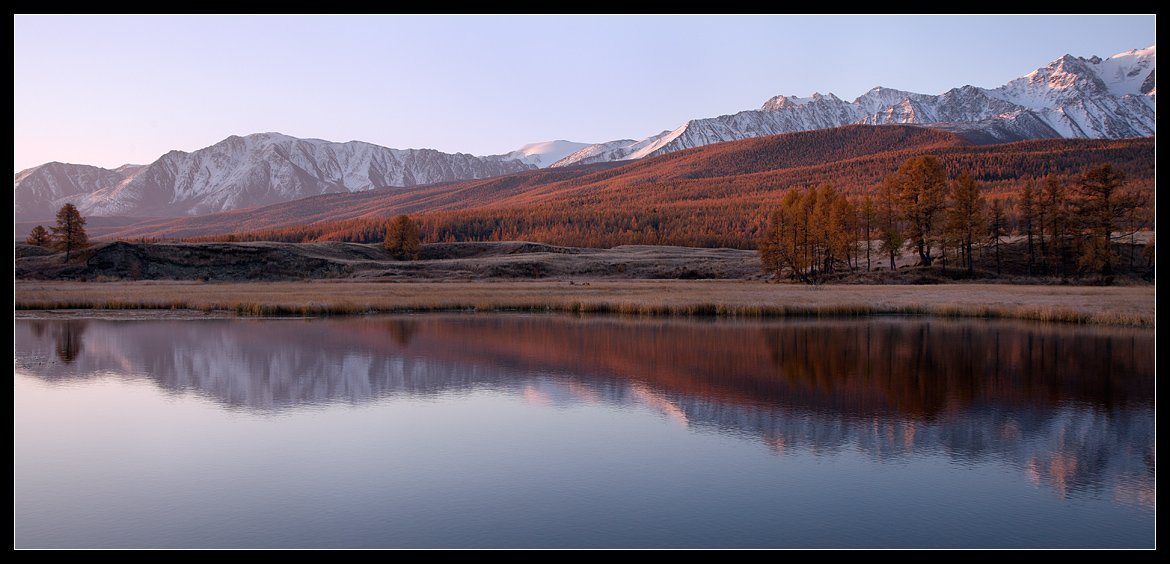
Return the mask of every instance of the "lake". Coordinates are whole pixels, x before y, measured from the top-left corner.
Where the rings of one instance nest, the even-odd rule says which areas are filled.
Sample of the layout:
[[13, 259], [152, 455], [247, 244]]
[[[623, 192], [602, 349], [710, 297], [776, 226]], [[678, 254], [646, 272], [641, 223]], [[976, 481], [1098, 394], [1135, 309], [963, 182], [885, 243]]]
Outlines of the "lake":
[[14, 545], [22, 547], [1153, 547], [1155, 511], [1154, 339], [1152, 330], [910, 318], [768, 322], [660, 320], [528, 315], [435, 315], [326, 319], [14, 320]]

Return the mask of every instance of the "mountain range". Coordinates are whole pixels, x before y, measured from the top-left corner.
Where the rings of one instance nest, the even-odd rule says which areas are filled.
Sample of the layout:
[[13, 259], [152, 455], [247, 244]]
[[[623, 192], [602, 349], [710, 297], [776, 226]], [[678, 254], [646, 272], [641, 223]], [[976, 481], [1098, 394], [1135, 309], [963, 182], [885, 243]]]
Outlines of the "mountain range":
[[877, 87], [849, 103], [831, 94], [814, 94], [810, 97], [774, 96], [759, 109], [692, 121], [640, 140], [624, 139], [594, 144], [560, 140], [530, 144], [506, 154], [482, 156], [422, 149], [392, 149], [358, 141], [340, 143], [269, 133], [234, 136], [194, 152], [171, 151], [148, 165], [125, 165], [116, 169], [52, 162], [18, 172], [14, 178], [14, 217], [19, 221], [47, 220], [65, 202], [75, 203], [86, 216], [157, 218], [193, 216], [280, 203], [321, 194], [361, 192], [380, 187], [400, 187], [489, 178], [533, 169], [639, 159], [711, 144], [763, 136], [862, 124], [872, 125], [905, 124], [922, 125], [962, 133], [964, 138], [990, 142], [1053, 138], [1114, 139], [1155, 135], [1155, 46], [1102, 59], [1066, 55], [1029, 74], [992, 89], [963, 86], [935, 96]]
[[1110, 139], [1151, 136], [1155, 134], [1155, 47], [1128, 51], [1106, 59], [1065, 56], [993, 90], [966, 85], [938, 95], [925, 95], [877, 86], [849, 103], [830, 93], [815, 93], [810, 97], [776, 96], [766, 101], [761, 108], [712, 118], [690, 120], [679, 127], [639, 140], [617, 140], [586, 147], [551, 165], [555, 166], [635, 159], [716, 143], [754, 137], [859, 124], [917, 124], [978, 134], [986, 141], [997, 142], [1049, 138], [1077, 138]]
[[[143, 238], [199, 238], [296, 242], [326, 241], [381, 242], [387, 217], [405, 213], [414, 217], [427, 241], [529, 240], [568, 246], [605, 247], [627, 244], [752, 248], [766, 223], [768, 213], [789, 187], [831, 185], [851, 195], [871, 189], [913, 155], [937, 155], [952, 174], [966, 170], [992, 194], [1011, 194], [1025, 180], [1047, 175], [1070, 179], [1088, 167], [1109, 163], [1125, 176], [1130, 187], [1152, 195], [1155, 164], [1153, 138], [1113, 140], [1052, 139], [985, 145], [973, 144], [958, 133], [919, 126], [887, 125], [855, 125], [720, 143], [632, 161], [534, 169], [505, 176], [406, 188], [381, 188], [355, 193], [326, 194], [267, 206], [191, 217], [163, 218], [118, 225], [115, 218], [90, 219], [94, 236], [127, 240]], [[33, 225], [18, 222], [18, 233], [22, 238]]]

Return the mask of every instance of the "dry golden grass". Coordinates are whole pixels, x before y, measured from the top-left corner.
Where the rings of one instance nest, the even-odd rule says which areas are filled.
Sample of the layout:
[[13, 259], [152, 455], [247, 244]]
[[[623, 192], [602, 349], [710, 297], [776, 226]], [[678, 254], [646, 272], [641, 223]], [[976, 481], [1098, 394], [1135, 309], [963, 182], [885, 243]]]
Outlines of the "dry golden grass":
[[895, 285], [801, 286], [745, 281], [593, 281], [588, 284], [546, 281], [516, 282], [418, 282], [404, 283], [328, 281], [240, 283], [157, 282], [114, 282], [98, 283], [15, 281], [15, 309], [188, 309], [206, 311], [225, 310], [244, 315], [314, 315], [441, 311], [543, 311], [617, 313], [636, 315], [756, 317], [811, 316], [857, 316], [891, 314], [913, 314], [958, 317], [1014, 318], [1059, 322], [1153, 326], [1155, 317], [1155, 287], [1022, 286], [998, 284], [960, 284], [921, 286]]

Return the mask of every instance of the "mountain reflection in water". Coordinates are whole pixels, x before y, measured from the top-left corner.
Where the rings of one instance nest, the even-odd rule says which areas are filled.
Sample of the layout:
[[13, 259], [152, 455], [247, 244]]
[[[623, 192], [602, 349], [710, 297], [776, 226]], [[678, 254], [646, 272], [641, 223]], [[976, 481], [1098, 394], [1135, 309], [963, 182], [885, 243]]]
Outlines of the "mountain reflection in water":
[[608, 318], [581, 319], [549, 316], [422, 316], [317, 320], [201, 320], [189, 321], [18, 320], [15, 324], [15, 371], [53, 382], [114, 376], [145, 380], [174, 393], [195, 392], [231, 408], [265, 413], [338, 402], [361, 403], [402, 395], [418, 396], [459, 393], [485, 388], [511, 393], [536, 404], [555, 405], [592, 402], [647, 408], [695, 431], [731, 434], [760, 441], [779, 455], [797, 450], [819, 454], [854, 449], [879, 461], [940, 452], [959, 464], [991, 458], [1005, 461], [1061, 496], [1103, 493], [1122, 502], [1154, 507], [1154, 341], [1152, 331], [997, 322], [903, 319], [761, 322], [630, 321]]

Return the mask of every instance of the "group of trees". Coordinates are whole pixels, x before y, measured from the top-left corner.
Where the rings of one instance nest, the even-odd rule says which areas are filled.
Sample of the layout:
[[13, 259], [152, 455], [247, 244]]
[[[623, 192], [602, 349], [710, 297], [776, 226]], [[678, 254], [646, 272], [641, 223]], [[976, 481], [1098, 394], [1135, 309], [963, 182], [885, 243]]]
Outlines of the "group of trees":
[[1123, 173], [1108, 164], [1091, 168], [1069, 185], [1053, 175], [1044, 179], [1042, 187], [1032, 180], [1025, 183], [1017, 203], [1010, 198], [994, 197], [990, 201], [979, 183], [965, 171], [951, 181], [941, 160], [931, 155], [909, 158], [873, 191], [849, 198], [830, 186], [790, 190], [772, 213], [766, 232], [758, 244], [763, 270], [811, 283], [839, 270], [861, 269], [871, 270], [875, 251], [889, 260], [889, 269], [895, 269], [898, 257], [908, 245], [920, 265], [930, 267], [938, 261], [945, 270], [949, 259], [956, 258], [969, 273], [975, 269], [975, 251], [992, 251], [997, 271], [1001, 268], [1000, 242], [1012, 232], [1012, 219], [1026, 244], [1028, 274], [1072, 275], [1074, 261], [1079, 271], [1112, 277], [1118, 260], [1114, 242], [1123, 237], [1130, 237], [1148, 221], [1147, 200], [1139, 191], [1127, 189]]
[[857, 252], [856, 237], [860, 221], [856, 205], [830, 185], [818, 188], [798, 189], [787, 192], [780, 207], [772, 213], [768, 229], [758, 246], [764, 270], [774, 272], [786, 271], [802, 281], [811, 282], [820, 275], [831, 274], [839, 264], [851, 269], [855, 264]]
[[88, 248], [90, 244], [84, 228], [86, 221], [74, 205], [67, 202], [58, 212], [56, 216], [56, 225], [50, 227], [51, 233], [41, 225], [35, 226], [26, 240], [27, 244], [51, 248], [55, 250], [65, 252], [65, 261], [69, 261], [73, 253]]

